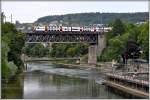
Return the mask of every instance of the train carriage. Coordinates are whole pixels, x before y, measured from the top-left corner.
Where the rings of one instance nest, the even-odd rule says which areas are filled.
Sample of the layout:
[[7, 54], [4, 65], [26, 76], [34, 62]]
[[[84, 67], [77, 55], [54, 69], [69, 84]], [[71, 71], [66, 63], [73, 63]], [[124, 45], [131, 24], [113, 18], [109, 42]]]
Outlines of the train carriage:
[[56, 31], [61, 31], [59, 32], [68, 31], [73, 31], [77, 32], [78, 31], [82, 32], [83, 31], [98, 32], [107, 32], [113, 29], [110, 27], [104, 27], [106, 28], [102, 27], [98, 27], [94, 26], [93, 27], [91, 26], [77, 27], [72, 27], [60, 26], [54, 25], [51, 25], [47, 26], [38, 26], [33, 28], [34, 33], [36, 31], [37, 32], [41, 32]]

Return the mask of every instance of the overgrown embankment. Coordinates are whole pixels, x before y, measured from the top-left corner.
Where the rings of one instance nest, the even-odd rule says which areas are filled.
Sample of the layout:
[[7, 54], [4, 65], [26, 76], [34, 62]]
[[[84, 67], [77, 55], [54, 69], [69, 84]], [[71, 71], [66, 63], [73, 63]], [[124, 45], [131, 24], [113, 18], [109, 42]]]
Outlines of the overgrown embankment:
[[2, 80], [8, 81], [8, 79], [15, 75], [17, 73], [22, 71], [23, 67], [23, 62], [22, 62], [20, 57], [22, 52], [20, 51], [22, 51], [22, 47], [23, 47], [25, 43], [24, 36], [25, 38], [24, 33], [18, 32], [15, 27], [14, 24], [8, 23], [7, 22], [5, 23], [0, 24], [2, 25], [1, 39], [2, 39], [1, 43], [2, 57], [1, 55], [2, 61], [1, 59], [2, 73]]

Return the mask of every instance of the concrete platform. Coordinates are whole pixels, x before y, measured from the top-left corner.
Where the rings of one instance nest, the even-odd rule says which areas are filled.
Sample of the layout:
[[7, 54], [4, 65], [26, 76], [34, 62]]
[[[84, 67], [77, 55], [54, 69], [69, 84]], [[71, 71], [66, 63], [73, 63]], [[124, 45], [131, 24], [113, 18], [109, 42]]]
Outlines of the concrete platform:
[[145, 92], [135, 89], [134, 89], [130, 87], [125, 86], [115, 83], [111, 81], [106, 81], [103, 83], [107, 86], [117, 89], [121, 91], [132, 95], [137, 97], [144, 98], [144, 99], [149, 98], [149, 93]]

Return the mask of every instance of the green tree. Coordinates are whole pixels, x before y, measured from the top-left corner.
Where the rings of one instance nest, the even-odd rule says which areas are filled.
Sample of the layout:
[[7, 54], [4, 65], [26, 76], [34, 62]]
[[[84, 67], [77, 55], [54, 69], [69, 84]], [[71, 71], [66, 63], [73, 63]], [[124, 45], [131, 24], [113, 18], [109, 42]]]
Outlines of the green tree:
[[14, 25], [15, 24], [12, 24], [8, 22], [7, 22], [3, 24], [2, 25], [2, 34], [1, 35], [3, 36], [7, 34], [9, 34], [13, 36], [14, 34], [12, 33], [17, 33], [17, 31]]
[[20, 70], [22, 68], [20, 68], [23, 63], [20, 58], [22, 51], [22, 49], [25, 43], [25, 41], [24, 36], [25, 38], [24, 33], [19, 33], [19, 32], [13, 35], [15, 36], [12, 38], [11, 37], [11, 42], [12, 43], [8, 44], [10, 48], [10, 51], [8, 53], [8, 61], [12, 61], [17, 65]]
[[121, 20], [120, 19], [116, 19], [114, 23], [113, 22], [113, 27], [112, 31], [114, 35], [120, 35], [124, 33], [125, 31], [125, 27]]
[[[20, 57], [21, 56], [21, 52], [22, 48], [24, 45], [24, 34], [17, 31], [14, 25], [15, 24], [8, 23], [9, 22], [5, 23], [2, 23], [2, 76], [5, 76], [2, 78], [8, 79], [8, 76], [11, 76], [11, 73], [17, 73], [15, 72], [11, 72], [15, 70], [11, 70], [13, 69], [11, 65], [10, 67], [11, 64], [18, 67], [17, 70], [17, 71], [21, 71], [21, 70], [23, 66], [22, 66], [23, 64]], [[9, 62], [12, 61], [11, 63]]]
[[71, 57], [75, 56], [76, 50], [75, 52], [75, 48], [68, 48], [67, 52], [66, 50], [68, 56], [72, 56]]
[[139, 25], [140, 34], [138, 36], [138, 43], [140, 44], [144, 54], [143, 53], [143, 58], [147, 59], [148, 61], [149, 57], [149, 24], [147, 21], [146, 23], [140, 26]]
[[117, 36], [112, 36], [113, 32], [109, 32], [107, 35], [107, 46], [103, 52], [102, 51], [102, 55], [99, 55], [98, 58], [99, 62], [100, 60], [105, 61], [111, 61], [113, 59], [119, 59], [120, 56], [124, 51], [126, 49], [127, 41], [131, 39], [132, 40], [138, 43], [141, 48], [142, 48], [143, 52], [142, 57], [140, 58], [148, 59], [149, 57], [149, 49], [148, 47], [149, 43], [148, 39], [149, 35], [149, 25], [147, 21], [145, 24], [139, 25], [134, 25], [130, 23], [123, 23], [125, 27], [126, 31], [123, 33]]
[[2, 57], [1, 61], [2, 61], [1, 65], [2, 69], [2, 79], [6, 79], [9, 78], [9, 74], [10, 72], [7, 59], [9, 48], [7, 44], [3, 41], [2, 42], [2, 46], [1, 44], [2, 48], [1, 46], [2, 53], [1, 57]]
[[24, 53], [29, 56], [34, 57], [49, 57], [50, 53], [50, 49], [52, 49], [48, 47], [44, 47], [44, 45], [40, 43], [36, 44], [26, 44], [22, 51]]

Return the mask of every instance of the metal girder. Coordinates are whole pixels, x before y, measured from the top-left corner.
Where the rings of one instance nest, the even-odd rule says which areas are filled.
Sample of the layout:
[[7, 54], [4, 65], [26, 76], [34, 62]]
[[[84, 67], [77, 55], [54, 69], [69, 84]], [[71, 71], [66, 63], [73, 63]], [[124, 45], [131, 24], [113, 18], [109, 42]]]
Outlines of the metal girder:
[[[96, 32], [62, 32], [56, 31], [52, 31], [50, 32], [40, 32], [30, 33], [26, 33], [26, 42], [29, 43], [47, 42], [62, 43], [84, 43], [97, 44], [98, 42], [98, 35], [100, 35], [100, 33]], [[102, 33], [101, 35], [103, 35]]]

